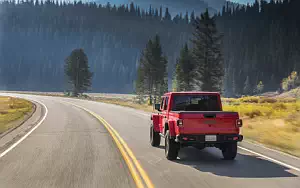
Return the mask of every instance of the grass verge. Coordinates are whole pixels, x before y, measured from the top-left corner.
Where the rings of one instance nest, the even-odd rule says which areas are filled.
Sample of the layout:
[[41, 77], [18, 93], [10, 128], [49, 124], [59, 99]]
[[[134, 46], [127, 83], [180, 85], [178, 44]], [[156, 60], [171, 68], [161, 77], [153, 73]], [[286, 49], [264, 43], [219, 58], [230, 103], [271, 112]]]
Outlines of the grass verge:
[[7, 97], [0, 96], [0, 134], [16, 126], [18, 126], [19, 125], [14, 123], [14, 122], [22, 118], [27, 114], [31, 113], [33, 109], [33, 104], [30, 102], [26, 100], [17, 98]]

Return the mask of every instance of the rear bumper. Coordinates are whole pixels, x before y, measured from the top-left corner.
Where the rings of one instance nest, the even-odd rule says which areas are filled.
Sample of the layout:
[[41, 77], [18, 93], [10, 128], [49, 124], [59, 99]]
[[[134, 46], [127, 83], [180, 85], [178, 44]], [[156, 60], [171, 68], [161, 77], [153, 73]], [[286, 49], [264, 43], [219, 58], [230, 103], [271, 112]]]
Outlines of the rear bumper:
[[232, 142], [241, 142], [243, 139], [243, 135], [235, 134], [224, 134], [216, 135], [216, 141], [206, 141], [205, 138], [206, 135], [202, 134], [204, 135], [177, 135], [175, 139], [175, 141], [183, 144], [193, 145], [202, 144], [218, 144]]

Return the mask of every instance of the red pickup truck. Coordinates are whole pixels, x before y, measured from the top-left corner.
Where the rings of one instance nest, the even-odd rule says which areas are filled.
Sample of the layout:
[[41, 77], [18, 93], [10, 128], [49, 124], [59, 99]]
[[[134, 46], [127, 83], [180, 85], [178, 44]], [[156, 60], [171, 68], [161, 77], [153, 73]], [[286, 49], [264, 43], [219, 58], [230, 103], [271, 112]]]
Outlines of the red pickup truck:
[[150, 138], [151, 146], [158, 147], [160, 144], [161, 137], [165, 138], [165, 155], [167, 159], [172, 160], [177, 159], [179, 149], [183, 147], [192, 146], [199, 149], [203, 149], [206, 147], [214, 147], [219, 148], [222, 152], [224, 159], [229, 160], [235, 159], [237, 152], [237, 142], [242, 141], [243, 137], [240, 133], [240, 127], [242, 127], [242, 122], [237, 112], [226, 112], [222, 111], [222, 106], [220, 94], [216, 92], [170, 92], [163, 96], [160, 104], [155, 104], [155, 108], [158, 112], [151, 115]]

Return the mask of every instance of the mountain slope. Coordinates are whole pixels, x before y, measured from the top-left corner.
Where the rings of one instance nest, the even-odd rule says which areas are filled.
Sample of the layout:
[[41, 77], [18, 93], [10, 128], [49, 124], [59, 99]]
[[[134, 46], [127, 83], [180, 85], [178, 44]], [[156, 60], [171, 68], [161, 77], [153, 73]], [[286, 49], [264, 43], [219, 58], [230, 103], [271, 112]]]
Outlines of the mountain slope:
[[[206, 1], [209, 1], [207, 0], [157, 0], [111, 0], [110, 3], [113, 4], [119, 5], [120, 4], [128, 4], [132, 2], [139, 6], [143, 9], [148, 10], [150, 6], [150, 5], [154, 8], [158, 8], [161, 6], [164, 8], [168, 7], [169, 11], [172, 15], [173, 16], [176, 14], [195, 11], [198, 15], [199, 14], [204, 11], [205, 11], [207, 7], [211, 13], [216, 13], [217, 11], [218, 10], [210, 6], [209, 5]], [[97, 0], [97, 3], [103, 4], [107, 4], [107, 0]], [[221, 1], [219, 0], [213, 0], [216, 1]]]
[[[157, 8], [159, 9], [161, 5], [164, 8], [168, 7], [170, 12], [174, 17], [176, 13], [177, 14], [182, 13], [195, 11], [196, 14], [199, 14], [204, 11], [208, 8], [211, 13], [216, 13], [221, 10], [224, 5], [225, 5], [228, 1], [230, 6], [234, 6], [235, 7], [240, 4], [231, 1], [221, 0], [111, 0], [110, 3], [118, 5], [123, 4], [129, 4], [132, 2], [137, 5], [141, 7], [142, 9], [149, 10], [150, 4], [153, 8]], [[103, 4], [107, 4], [107, 0], [97, 0], [97, 3]], [[83, 0], [88, 2], [92, 0], [90, 0]]]

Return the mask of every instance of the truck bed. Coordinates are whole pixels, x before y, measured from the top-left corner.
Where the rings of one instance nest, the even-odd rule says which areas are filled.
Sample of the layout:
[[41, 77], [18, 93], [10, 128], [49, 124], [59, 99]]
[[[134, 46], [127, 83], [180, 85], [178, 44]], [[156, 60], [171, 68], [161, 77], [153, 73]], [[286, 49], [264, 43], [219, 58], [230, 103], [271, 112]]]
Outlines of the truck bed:
[[183, 127], [179, 128], [180, 134], [213, 134], [217, 135], [222, 134], [237, 134], [239, 133], [239, 129], [236, 125], [236, 120], [240, 118], [237, 112], [212, 111], [170, 111], [169, 115], [183, 120]]

